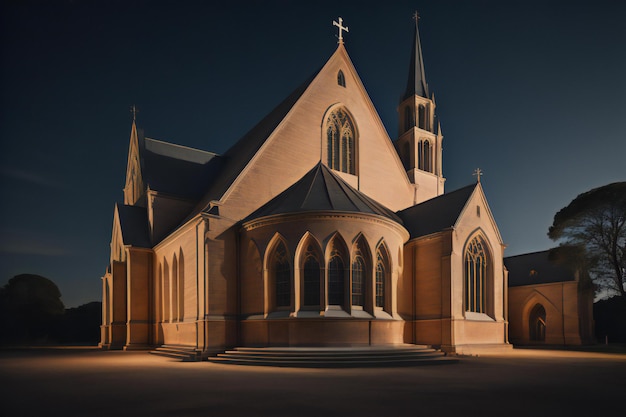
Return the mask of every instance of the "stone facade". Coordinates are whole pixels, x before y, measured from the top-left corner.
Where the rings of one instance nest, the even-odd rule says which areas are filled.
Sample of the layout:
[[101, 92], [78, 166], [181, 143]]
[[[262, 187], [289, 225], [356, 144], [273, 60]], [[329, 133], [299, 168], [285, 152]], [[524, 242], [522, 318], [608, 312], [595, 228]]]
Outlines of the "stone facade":
[[436, 119], [434, 97], [427, 94], [417, 27], [407, 90], [399, 105], [399, 139], [391, 141], [342, 43], [316, 75], [299, 88], [222, 156], [150, 139], [132, 122], [124, 203], [115, 206], [110, 264], [103, 278], [103, 303], [102, 348], [135, 349], [167, 344], [190, 347], [206, 356], [233, 346], [350, 346], [412, 343], [433, 345], [457, 353], [510, 347], [507, 338], [507, 272], [503, 263], [504, 245], [479, 182], [444, 195], [441, 130]]

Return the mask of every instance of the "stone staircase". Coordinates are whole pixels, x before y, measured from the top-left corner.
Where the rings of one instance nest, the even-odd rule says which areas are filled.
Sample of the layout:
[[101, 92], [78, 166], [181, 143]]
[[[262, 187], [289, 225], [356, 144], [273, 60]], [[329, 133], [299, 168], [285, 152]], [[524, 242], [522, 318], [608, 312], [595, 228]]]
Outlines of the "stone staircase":
[[149, 352], [152, 354], [177, 359], [187, 362], [194, 361], [200, 361], [203, 359], [200, 351], [197, 350], [193, 347], [178, 345], [163, 345]]
[[445, 356], [443, 353], [428, 346], [418, 345], [401, 345], [397, 346], [340, 347], [285, 347], [261, 348], [239, 347], [208, 358], [211, 363], [263, 366], [288, 367], [325, 368], [387, 367], [414, 366], [457, 363], [458, 359]]

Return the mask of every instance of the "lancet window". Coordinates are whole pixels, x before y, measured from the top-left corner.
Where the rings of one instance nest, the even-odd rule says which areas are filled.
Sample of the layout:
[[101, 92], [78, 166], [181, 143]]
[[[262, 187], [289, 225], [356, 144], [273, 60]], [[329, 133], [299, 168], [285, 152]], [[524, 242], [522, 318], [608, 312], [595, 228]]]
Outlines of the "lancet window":
[[465, 253], [465, 307], [466, 311], [481, 313], [486, 313], [486, 308], [488, 257], [483, 241], [476, 236], [469, 244]]
[[304, 256], [303, 271], [303, 306], [320, 306], [320, 286], [321, 282], [320, 277], [320, 262], [311, 244], [309, 245]]
[[337, 75], [337, 81], [339, 86], [346, 87], [346, 83], [344, 74], [340, 69]]
[[424, 171], [431, 172], [433, 171], [432, 156], [432, 147], [430, 141], [426, 140], [420, 140], [418, 143], [418, 168]]
[[274, 251], [271, 266], [271, 272], [274, 276], [275, 292], [275, 301], [276, 307], [288, 307], [291, 303], [291, 269], [288, 258], [286, 249], [283, 241], [279, 242]]
[[341, 305], [344, 303], [345, 265], [341, 255], [338, 251], [334, 250], [331, 254], [330, 260], [328, 266], [328, 303], [331, 305]]
[[389, 267], [388, 257], [384, 246], [380, 245], [378, 249], [376, 255], [375, 287], [375, 303], [376, 307], [385, 308], [385, 296], [387, 277], [390, 270]]

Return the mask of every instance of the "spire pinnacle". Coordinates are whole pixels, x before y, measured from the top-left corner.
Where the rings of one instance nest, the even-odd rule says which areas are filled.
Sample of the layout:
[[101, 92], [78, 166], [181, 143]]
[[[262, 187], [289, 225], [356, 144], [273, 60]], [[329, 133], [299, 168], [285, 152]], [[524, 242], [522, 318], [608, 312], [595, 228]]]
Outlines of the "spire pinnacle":
[[418, 24], [420, 17], [417, 11], [413, 15], [413, 19], [415, 22], [415, 28], [414, 41], [412, 47], [410, 64], [407, 85], [403, 100], [414, 95], [426, 98], [429, 98], [428, 86], [426, 82], [419, 31]]

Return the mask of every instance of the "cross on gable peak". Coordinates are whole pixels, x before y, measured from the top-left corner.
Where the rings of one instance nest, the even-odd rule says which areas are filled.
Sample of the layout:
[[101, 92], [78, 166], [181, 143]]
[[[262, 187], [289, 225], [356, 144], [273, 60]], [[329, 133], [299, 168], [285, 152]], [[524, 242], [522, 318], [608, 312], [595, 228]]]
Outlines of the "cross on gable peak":
[[480, 168], [476, 168], [473, 173], [474, 174], [472, 175], [477, 177], [477, 182], [480, 183], [481, 181], [481, 177], [484, 173]]
[[343, 24], [343, 19], [340, 17], [338, 17], [338, 22], [336, 21], [332, 21], [333, 25], [338, 27], [338, 33], [339, 31], [338, 40], [338, 44], [343, 44], [343, 31], [348, 32], [350, 31], [346, 25], [345, 27], [341, 24]]

